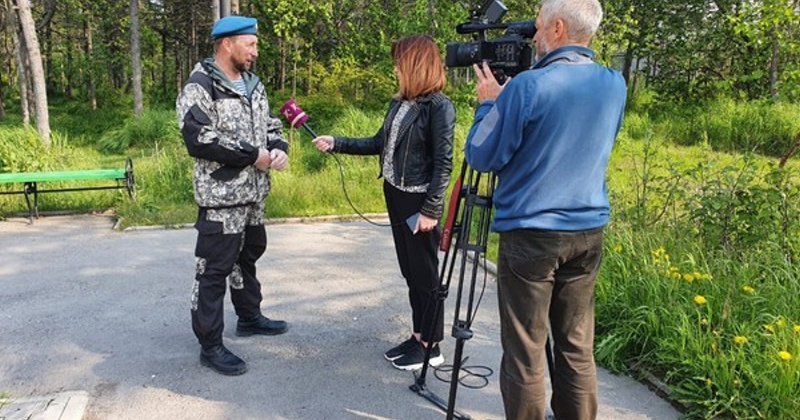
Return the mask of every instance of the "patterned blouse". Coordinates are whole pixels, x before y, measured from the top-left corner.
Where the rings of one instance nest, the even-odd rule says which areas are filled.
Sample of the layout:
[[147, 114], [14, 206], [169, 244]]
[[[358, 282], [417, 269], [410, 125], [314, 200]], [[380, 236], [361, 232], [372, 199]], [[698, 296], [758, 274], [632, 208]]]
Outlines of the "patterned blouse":
[[385, 154], [383, 162], [382, 173], [385, 180], [391, 185], [404, 192], [413, 193], [423, 193], [427, 192], [428, 184], [412, 186], [400, 186], [395, 184], [394, 179], [394, 171], [393, 162], [398, 138], [397, 137], [400, 126], [408, 111], [415, 102], [407, 100], [402, 102], [400, 107], [395, 116], [390, 128], [388, 139], [384, 152]]

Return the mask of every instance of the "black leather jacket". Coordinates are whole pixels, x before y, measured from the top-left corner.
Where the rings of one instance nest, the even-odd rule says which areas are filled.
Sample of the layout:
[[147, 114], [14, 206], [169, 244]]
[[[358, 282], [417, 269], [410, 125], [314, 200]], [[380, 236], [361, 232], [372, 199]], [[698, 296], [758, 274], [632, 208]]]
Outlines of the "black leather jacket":
[[[395, 177], [394, 184], [400, 186], [412, 186], [428, 184], [425, 202], [420, 212], [428, 217], [439, 219], [443, 212], [444, 196], [451, 177], [455, 120], [455, 112], [452, 102], [443, 94], [438, 92], [416, 99], [403, 120], [399, 128], [393, 163]], [[384, 150], [392, 123], [401, 104], [400, 99], [392, 98], [384, 122], [378, 132], [372, 137], [358, 139], [343, 137], [335, 137], [334, 152], [357, 155], [380, 155], [380, 168], [382, 168], [384, 157]]]

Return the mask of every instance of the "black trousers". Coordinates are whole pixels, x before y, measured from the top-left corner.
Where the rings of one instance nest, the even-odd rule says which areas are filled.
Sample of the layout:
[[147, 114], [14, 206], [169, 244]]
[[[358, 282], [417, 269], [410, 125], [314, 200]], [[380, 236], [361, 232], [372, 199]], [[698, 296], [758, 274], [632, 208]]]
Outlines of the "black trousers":
[[200, 344], [205, 348], [221, 344], [224, 325], [224, 298], [229, 276], [235, 277], [230, 286], [231, 299], [237, 315], [241, 319], [251, 319], [261, 314], [260, 305], [262, 300], [261, 285], [256, 276], [256, 262], [266, 249], [267, 240], [264, 224], [248, 225], [242, 221], [240, 231], [224, 232], [223, 222], [207, 220], [207, 210], [201, 209], [195, 226], [198, 232], [195, 254], [198, 260], [198, 266], [192, 300], [192, 328]]
[[417, 232], [415, 235], [406, 223], [406, 218], [420, 211], [425, 198], [425, 193], [405, 193], [384, 181], [384, 191], [397, 257], [401, 272], [406, 281], [409, 291], [409, 300], [412, 311], [413, 332], [421, 334], [421, 339], [426, 342], [440, 342], [443, 338], [444, 308], [439, 309], [438, 317], [434, 318], [436, 299], [436, 291], [440, 283], [438, 268], [439, 263], [438, 250], [441, 234], [439, 226], [429, 232]]

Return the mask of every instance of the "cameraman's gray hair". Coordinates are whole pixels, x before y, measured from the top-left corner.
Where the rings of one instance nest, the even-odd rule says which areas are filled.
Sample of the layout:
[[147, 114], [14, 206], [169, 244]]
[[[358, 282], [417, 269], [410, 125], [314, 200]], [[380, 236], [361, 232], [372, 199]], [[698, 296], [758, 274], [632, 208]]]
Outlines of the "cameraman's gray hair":
[[579, 42], [589, 41], [594, 35], [598, 28], [603, 15], [603, 10], [598, 0], [541, 0], [539, 13], [543, 15], [550, 21], [560, 18], [566, 22], [568, 31], [567, 36], [570, 41]]

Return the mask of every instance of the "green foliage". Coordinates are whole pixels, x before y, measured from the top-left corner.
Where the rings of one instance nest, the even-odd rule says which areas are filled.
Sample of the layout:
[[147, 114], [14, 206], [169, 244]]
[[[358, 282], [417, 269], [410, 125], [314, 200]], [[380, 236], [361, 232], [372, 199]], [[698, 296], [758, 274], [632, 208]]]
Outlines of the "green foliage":
[[783, 168], [775, 168], [772, 164], [760, 168], [752, 162], [746, 160], [738, 164], [732, 164], [719, 169], [700, 163], [696, 169], [694, 178], [705, 180], [696, 190], [696, 195], [690, 208], [689, 217], [695, 224], [701, 238], [709, 250], [719, 249], [737, 255], [759, 251], [764, 246], [773, 249], [780, 249], [789, 261], [797, 261], [796, 251], [800, 250], [800, 239], [795, 233], [800, 231], [800, 209], [796, 205], [800, 200], [800, 190], [797, 184], [790, 179], [791, 174]]
[[50, 151], [45, 148], [37, 132], [31, 128], [2, 128], [0, 131], [0, 172], [29, 172], [42, 171], [51, 169], [54, 162], [54, 158]]
[[772, 103], [764, 101], [736, 101], [726, 98], [715, 99], [692, 105], [687, 103], [679, 104], [665, 102], [650, 90], [640, 90], [631, 98], [625, 118], [623, 131], [632, 138], [645, 138], [649, 135], [663, 138], [680, 145], [708, 145], [714, 150], [737, 153], [746, 152], [755, 152], [770, 156], [782, 156], [793, 143], [800, 130], [800, 105], [788, 103]]
[[99, 140], [98, 145], [99, 149], [107, 153], [122, 153], [128, 149], [134, 147], [144, 148], [153, 146], [164, 139], [173, 139], [179, 137], [174, 111], [160, 110], [146, 110], [141, 117], [132, 117], [125, 121], [121, 128], [108, 130]]

